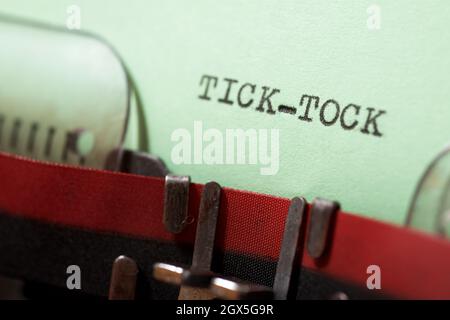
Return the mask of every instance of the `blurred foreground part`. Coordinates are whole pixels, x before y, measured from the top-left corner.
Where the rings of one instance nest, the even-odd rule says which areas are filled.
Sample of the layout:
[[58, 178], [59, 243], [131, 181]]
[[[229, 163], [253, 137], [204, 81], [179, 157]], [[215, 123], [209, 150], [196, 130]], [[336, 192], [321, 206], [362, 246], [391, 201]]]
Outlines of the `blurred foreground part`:
[[427, 232], [439, 235], [440, 237], [450, 238], [450, 147], [447, 147], [440, 153], [433, 160], [427, 168], [418, 184], [412, 200], [407, 218], [406, 225]]
[[130, 109], [132, 90], [129, 78], [122, 62], [112, 47], [100, 39], [87, 33], [75, 32], [21, 20], [0, 16], [0, 81], [2, 85], [0, 92], [0, 150], [38, 160], [86, 166], [92, 168], [103, 168], [114, 150], [121, 148], [124, 140]]

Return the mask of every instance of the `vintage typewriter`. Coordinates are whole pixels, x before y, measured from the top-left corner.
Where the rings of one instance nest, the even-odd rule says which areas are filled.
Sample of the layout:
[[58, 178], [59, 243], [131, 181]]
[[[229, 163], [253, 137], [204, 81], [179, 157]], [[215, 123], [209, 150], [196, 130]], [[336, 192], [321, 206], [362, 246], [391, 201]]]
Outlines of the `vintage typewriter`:
[[0, 297], [4, 299], [30, 299], [53, 298], [130, 300], [137, 299], [175, 300], [450, 299], [450, 158], [448, 117], [450, 42], [440, 35], [447, 29], [450, 7], [444, 0], [431, 5], [404, 1], [368, 3], [356, 1], [331, 3], [324, 1], [132, 1], [76, 1], [66, 6], [55, 0], [34, 2], [0, 0], [0, 275]]

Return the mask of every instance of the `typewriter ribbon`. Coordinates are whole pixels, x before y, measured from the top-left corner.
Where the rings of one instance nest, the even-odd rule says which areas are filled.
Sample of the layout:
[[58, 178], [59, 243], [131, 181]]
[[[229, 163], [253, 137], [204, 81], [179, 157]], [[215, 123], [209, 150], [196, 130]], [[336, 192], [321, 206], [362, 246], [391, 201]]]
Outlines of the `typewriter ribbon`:
[[[61, 273], [70, 261], [79, 261], [83, 268], [83, 287], [86, 293], [107, 295], [113, 261], [120, 255], [126, 255], [135, 260], [141, 272], [155, 291], [161, 289], [159, 297], [176, 297], [175, 293], [165, 295], [159, 284], [152, 280], [152, 265], [160, 260], [188, 264], [195, 235], [195, 224], [188, 224], [181, 234], [168, 233], [162, 221], [164, 200], [164, 179], [131, 175], [42, 163], [2, 154], [0, 158], [0, 198], [1, 272], [8, 275], [41, 280], [57, 286], [65, 286], [65, 274]], [[405, 298], [449, 298], [450, 279], [446, 276], [450, 266], [449, 241], [420, 232], [353, 215], [340, 210], [335, 214], [334, 225], [328, 234], [328, 245], [324, 254], [318, 259], [311, 257], [305, 250], [300, 258], [295, 260], [302, 273], [311, 278], [332, 279], [361, 289], [356, 296], [351, 290], [346, 292], [351, 299], [359, 297], [359, 293], [372, 294], [365, 286], [367, 278], [366, 267], [376, 263], [383, 271], [381, 293], [387, 296]], [[240, 278], [261, 285], [272, 286], [285, 226], [286, 217], [290, 204], [288, 199], [230, 189], [222, 187], [220, 208], [215, 246], [215, 259], [219, 261], [216, 273]], [[191, 183], [189, 195], [189, 215], [196, 218], [203, 186]], [[328, 286], [336, 291], [343, 286], [328, 282]], [[49, 251], [59, 249], [59, 255], [49, 256]], [[304, 219], [310, 220], [309, 209]], [[302, 289], [301, 280], [298, 289]]]

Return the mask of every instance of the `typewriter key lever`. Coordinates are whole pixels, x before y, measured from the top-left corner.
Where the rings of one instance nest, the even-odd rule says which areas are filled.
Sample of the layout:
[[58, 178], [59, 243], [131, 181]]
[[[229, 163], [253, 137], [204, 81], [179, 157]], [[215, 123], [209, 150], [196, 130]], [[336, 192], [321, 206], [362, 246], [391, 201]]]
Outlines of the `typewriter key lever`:
[[214, 182], [209, 182], [204, 187], [201, 199], [192, 262], [190, 269], [171, 264], [159, 263], [155, 264], [153, 268], [153, 275], [158, 280], [175, 285], [180, 285], [179, 300], [207, 300], [215, 298], [211, 294], [209, 288], [213, 275], [211, 268], [218, 216], [220, 207], [220, 201], [221, 189], [220, 185]]
[[286, 300], [291, 292], [293, 285], [294, 270], [296, 267], [297, 259], [302, 256], [302, 252], [303, 247], [301, 244], [301, 236], [303, 217], [306, 210], [306, 199], [297, 197], [292, 199], [285, 225], [285, 229], [281, 249], [276, 271], [273, 288], [274, 290], [275, 299], [280, 300]]
[[260, 285], [249, 283], [244, 282], [240, 280], [236, 280], [219, 277], [217, 277], [212, 280], [211, 286], [211, 290], [214, 295], [220, 299], [227, 300], [268, 300], [273, 299], [273, 292], [272, 288]]
[[300, 247], [303, 217], [306, 210], [306, 199], [295, 197], [291, 202], [288, 213], [285, 226], [285, 230], [275, 277], [273, 289], [265, 286], [246, 282], [235, 279], [229, 279], [221, 277], [215, 277], [212, 281], [211, 286], [211, 290], [214, 295], [221, 299], [228, 300], [235, 300], [274, 299], [283, 300], [287, 299], [293, 283], [292, 279], [296, 261], [299, 255]]
[[198, 271], [189, 269], [189, 268], [174, 264], [160, 263], [156, 263], [153, 267], [153, 275], [156, 280], [177, 286], [186, 286], [194, 288], [209, 288], [211, 282], [214, 276], [214, 273], [207, 271]]
[[189, 191], [190, 181], [190, 177], [186, 176], [166, 175], [165, 180], [164, 206], [163, 221], [166, 230], [172, 233], [177, 234], [183, 231], [187, 224], [188, 220]]
[[313, 259], [318, 259], [324, 255], [330, 236], [331, 230], [335, 216], [340, 207], [339, 203], [323, 199], [317, 198], [313, 202], [311, 208], [310, 220], [307, 238], [307, 247], [308, 253]]
[[109, 291], [109, 300], [134, 300], [135, 296], [137, 278], [138, 272], [138, 268], [136, 262], [132, 259], [128, 257], [124, 256], [119, 256], [114, 262], [112, 270], [112, 273]]

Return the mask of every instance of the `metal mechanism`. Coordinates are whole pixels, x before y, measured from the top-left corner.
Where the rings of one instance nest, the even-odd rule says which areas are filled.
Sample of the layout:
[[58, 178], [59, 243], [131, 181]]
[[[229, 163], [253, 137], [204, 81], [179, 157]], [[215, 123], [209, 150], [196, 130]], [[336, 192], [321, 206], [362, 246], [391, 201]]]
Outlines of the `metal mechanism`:
[[119, 171], [127, 173], [145, 176], [160, 177], [165, 177], [169, 172], [163, 161], [159, 157], [146, 153], [140, 152], [124, 149], [122, 154], [122, 158], [120, 164]]
[[330, 298], [328, 299], [331, 300], [349, 300], [349, 298], [347, 294], [343, 292], [337, 292], [333, 294], [332, 294]]
[[153, 276], [156, 280], [177, 286], [181, 286], [182, 282], [182, 275], [186, 268], [179, 266], [171, 264], [163, 263], [155, 263], [153, 266]]
[[239, 280], [234, 280], [218, 277], [217, 277], [212, 280], [211, 286], [211, 290], [214, 295], [221, 299], [226, 300], [265, 300], [273, 298], [273, 289], [265, 286], [242, 282]]
[[[297, 197], [292, 199], [287, 216], [281, 249], [276, 271], [273, 288], [247, 282], [234, 278], [229, 278], [215, 274], [210, 270], [219, 209], [220, 188], [216, 183], [210, 182], [204, 187], [200, 208], [192, 265], [189, 269], [181, 266], [163, 263], [154, 264], [153, 274], [156, 279], [174, 285], [181, 286], [179, 300], [203, 300], [215, 298], [227, 300], [268, 299], [286, 300], [294, 294], [292, 288], [299, 286], [294, 281], [300, 268], [296, 266], [298, 259], [302, 256], [304, 236], [303, 219], [306, 211], [307, 203], [305, 199]], [[328, 237], [335, 215], [339, 208], [338, 203], [322, 199], [315, 199], [312, 206], [307, 242], [309, 254], [315, 258], [320, 258], [325, 252]], [[332, 299], [343, 299], [343, 295], [339, 294]]]
[[300, 248], [302, 248], [301, 241], [301, 233], [303, 218], [306, 208], [306, 199], [297, 197], [292, 199], [285, 225], [285, 229], [281, 249], [276, 271], [273, 288], [276, 300], [286, 300], [292, 286], [293, 271], [298, 257], [301, 256]]
[[188, 213], [190, 177], [188, 176], [184, 176], [166, 175], [165, 182], [164, 204], [163, 223], [168, 231], [175, 234], [179, 233], [183, 231], [188, 221]]
[[[204, 187], [201, 199], [193, 254], [191, 270], [188, 275], [191, 277], [200, 277], [206, 275], [207, 278], [210, 272], [213, 255], [217, 224], [220, 206], [220, 201], [221, 189], [220, 185], [215, 182], [209, 182]], [[193, 288], [186, 283], [180, 288], [179, 300], [188, 300], [197, 299], [201, 300], [213, 298], [208, 290], [197, 288]]]
[[112, 273], [109, 291], [109, 300], [134, 300], [135, 296], [137, 278], [138, 272], [138, 268], [136, 262], [132, 259], [128, 257], [124, 256], [119, 256], [114, 262], [112, 270]]
[[[219, 213], [221, 189], [220, 185], [215, 182], [209, 182], [204, 187], [201, 199], [191, 268], [189, 269], [175, 265], [162, 263], [158, 263], [154, 265], [153, 272], [154, 277], [159, 280], [168, 283], [181, 286], [179, 296], [179, 300], [205, 300], [215, 298], [211, 294], [208, 288], [214, 275], [211, 271], [211, 265], [215, 240], [217, 223]], [[179, 230], [183, 220], [180, 218], [180, 214], [176, 215], [167, 211], [172, 208], [176, 211], [183, 207], [184, 201], [167, 199], [167, 203], [164, 218], [165, 225], [172, 230]], [[171, 193], [178, 192], [177, 198], [185, 194], [186, 186], [186, 179], [182, 179], [175, 187], [170, 187], [171, 179], [169, 175], [169, 188], [166, 179], [166, 200]], [[188, 214], [181, 214], [185, 219]]]
[[330, 227], [333, 221], [333, 219], [340, 206], [337, 202], [333, 202], [328, 200], [316, 198], [312, 204], [307, 239], [307, 246], [308, 254], [313, 258], [318, 259], [324, 254], [329, 236], [330, 231]]
[[436, 234], [443, 237], [450, 237], [450, 145], [436, 156], [426, 169], [418, 184], [413, 196], [406, 221], [407, 226], [423, 230], [424, 231]]
[[209, 271], [202, 271], [189, 269], [185, 267], [172, 264], [162, 263], [156, 263], [153, 267], [153, 277], [159, 281], [163, 282], [177, 286], [182, 286], [182, 285], [195, 288], [209, 288], [212, 278], [216, 275]]

